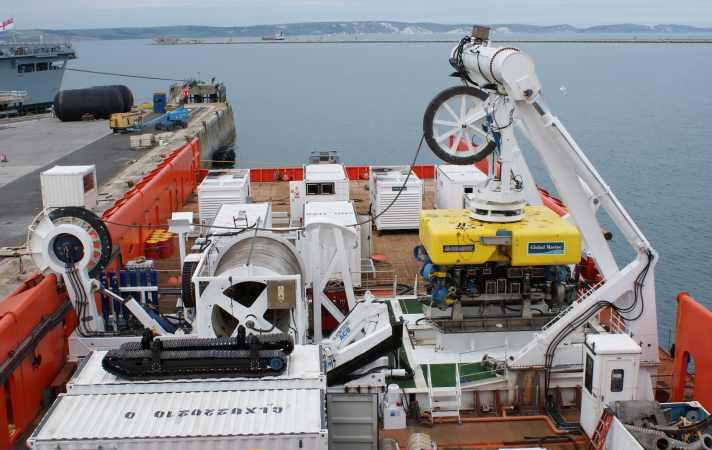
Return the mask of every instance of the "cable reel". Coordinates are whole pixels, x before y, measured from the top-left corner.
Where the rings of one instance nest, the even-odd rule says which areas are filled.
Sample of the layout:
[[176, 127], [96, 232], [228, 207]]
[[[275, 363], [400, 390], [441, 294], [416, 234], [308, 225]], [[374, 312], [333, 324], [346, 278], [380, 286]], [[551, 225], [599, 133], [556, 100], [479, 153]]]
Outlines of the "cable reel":
[[26, 245], [37, 267], [42, 271], [50, 270], [56, 273], [64, 273], [68, 267], [87, 268], [90, 278], [95, 278], [106, 266], [111, 259], [112, 249], [112, 243], [108, 229], [102, 220], [92, 212], [82, 207], [61, 207], [43, 211], [37, 216], [29, 227]]

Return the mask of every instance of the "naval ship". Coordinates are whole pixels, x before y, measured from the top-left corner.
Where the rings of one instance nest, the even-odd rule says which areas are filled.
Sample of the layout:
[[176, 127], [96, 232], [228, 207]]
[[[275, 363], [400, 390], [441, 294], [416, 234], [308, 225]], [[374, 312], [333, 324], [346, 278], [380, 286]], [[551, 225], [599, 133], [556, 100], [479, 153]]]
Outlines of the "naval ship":
[[70, 43], [14, 42], [12, 35], [5, 37], [0, 34], [0, 90], [11, 92], [22, 98], [22, 104], [19, 112], [41, 112], [49, 107], [60, 88], [66, 68], [67, 62], [77, 57], [76, 52]]

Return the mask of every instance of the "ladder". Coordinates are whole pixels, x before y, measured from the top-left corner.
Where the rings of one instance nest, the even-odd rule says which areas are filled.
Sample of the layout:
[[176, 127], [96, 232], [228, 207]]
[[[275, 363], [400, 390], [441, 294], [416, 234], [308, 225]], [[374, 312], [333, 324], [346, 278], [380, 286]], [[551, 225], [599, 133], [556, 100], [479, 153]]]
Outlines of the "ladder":
[[436, 418], [456, 418], [459, 424], [461, 421], [460, 411], [461, 405], [461, 390], [459, 370], [459, 364], [455, 364], [455, 377], [456, 385], [453, 387], [440, 387], [434, 388], [432, 384], [430, 364], [427, 365], [428, 387], [428, 392], [430, 404], [430, 420], [433, 424]]
[[588, 450], [603, 450], [608, 433], [612, 422], [613, 416], [611, 411], [607, 406], [602, 413], [596, 428], [590, 440]]

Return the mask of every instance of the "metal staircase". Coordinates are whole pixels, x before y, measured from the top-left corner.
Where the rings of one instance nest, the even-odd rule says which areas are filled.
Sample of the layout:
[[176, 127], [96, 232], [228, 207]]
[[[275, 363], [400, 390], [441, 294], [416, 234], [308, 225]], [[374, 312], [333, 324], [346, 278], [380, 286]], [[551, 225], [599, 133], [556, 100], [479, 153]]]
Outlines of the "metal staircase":
[[611, 411], [609, 408], [605, 408], [602, 413], [596, 428], [590, 439], [588, 450], [603, 450], [604, 448], [606, 439], [612, 422], [613, 416]]
[[433, 387], [430, 365], [427, 365], [427, 372], [428, 392], [430, 404], [430, 418], [432, 424], [439, 418], [456, 418], [459, 424], [461, 421], [460, 411], [461, 407], [462, 392], [460, 381], [459, 364], [455, 364], [455, 386], [451, 387]]

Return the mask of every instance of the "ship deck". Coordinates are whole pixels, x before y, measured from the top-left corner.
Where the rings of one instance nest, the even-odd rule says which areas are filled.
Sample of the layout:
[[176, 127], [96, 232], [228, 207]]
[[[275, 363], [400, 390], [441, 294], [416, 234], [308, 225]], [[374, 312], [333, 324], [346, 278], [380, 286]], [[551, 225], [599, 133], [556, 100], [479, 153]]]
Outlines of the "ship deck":
[[[413, 248], [419, 244], [418, 230], [408, 230], [398, 231], [394, 230], [380, 231], [372, 229], [372, 264], [368, 271], [362, 272], [362, 287], [373, 291], [382, 296], [392, 294], [394, 284], [413, 286], [420, 266], [413, 257]], [[289, 212], [289, 182], [275, 182], [251, 183], [251, 196], [254, 203], [271, 202], [273, 212]], [[157, 270], [159, 287], [179, 288], [180, 265], [177, 244], [175, 250], [168, 258], [154, 261]], [[350, 181], [350, 198], [354, 204], [357, 214], [368, 214], [370, 204], [368, 188], [368, 181]], [[434, 208], [434, 180], [424, 180], [424, 193], [423, 208]], [[167, 311], [174, 312], [177, 296], [168, 293], [161, 296], [161, 308]], [[198, 197], [195, 193], [180, 211], [190, 211], [198, 218]], [[191, 240], [186, 247], [190, 248]], [[422, 286], [418, 285], [419, 292]]]
[[[109, 206], [144, 173], [171, 150], [158, 148], [137, 152], [128, 150], [128, 138], [124, 135], [108, 135], [106, 121], [89, 124], [99, 137], [90, 142], [92, 136], [89, 130], [83, 129], [78, 137], [76, 146], [67, 146], [66, 136], [59, 139], [65, 144], [59, 153], [43, 153], [37, 140], [28, 139], [26, 144], [18, 145], [13, 137], [13, 153], [9, 155], [10, 162], [17, 161], [17, 165], [0, 167], [0, 245], [16, 245], [21, 243], [27, 226], [41, 206], [39, 191], [39, 173], [55, 164], [79, 164], [96, 163], [101, 186], [103, 209]], [[571, 436], [559, 434], [549, 419], [543, 416], [497, 416], [493, 415], [485, 417], [466, 416], [462, 423], [440, 423], [435, 426], [422, 423], [410, 423], [406, 430], [381, 431], [381, 437], [395, 438], [405, 448], [408, 436], [414, 432], [426, 432], [436, 440], [441, 448], [464, 449], [482, 449], [508, 447], [545, 447], [549, 449], [565, 449], [584, 448], [585, 442], [581, 436]], [[385, 291], [390, 289], [382, 287], [396, 282], [413, 286], [420, 265], [414, 260], [412, 250], [419, 242], [417, 230], [380, 232], [373, 230], [371, 243], [375, 272], [367, 276], [366, 286], [376, 286]], [[255, 202], [271, 202], [274, 212], [289, 212], [289, 182], [262, 182], [252, 184], [252, 197]], [[159, 288], [177, 288], [179, 284], [180, 267], [177, 246], [171, 258], [155, 261], [159, 272]], [[368, 181], [351, 181], [350, 196], [359, 214], [368, 214], [369, 202]], [[658, 388], [668, 387], [671, 359], [661, 350], [662, 363], [658, 371]], [[432, 208], [434, 201], [434, 180], [424, 180], [423, 208]], [[195, 194], [182, 210], [197, 212], [199, 208]], [[175, 298], [168, 294], [162, 297], [162, 306], [175, 307]], [[37, 139], [45, 139], [49, 149], [53, 141], [51, 133], [41, 134]], [[28, 161], [27, 167], [21, 168], [21, 161]], [[7, 181], [3, 181], [2, 174], [7, 174]], [[16, 234], [5, 233], [6, 228]], [[567, 411], [574, 416], [576, 411]]]
[[532, 448], [545, 448], [549, 450], [574, 450], [586, 447], [588, 441], [581, 435], [565, 434], [556, 429], [550, 420], [544, 416], [520, 416], [504, 417], [463, 418], [463, 423], [440, 423], [433, 425], [426, 423], [409, 423], [406, 429], [392, 430], [380, 430], [380, 439], [390, 438], [398, 441], [400, 448], [407, 448], [409, 436], [414, 433], [426, 433], [438, 444], [438, 448], [475, 450], [484, 449], [519, 448], [523, 447]]
[[[372, 254], [376, 271], [373, 275], [363, 274], [368, 279], [379, 284], [396, 282], [404, 284], [413, 285], [419, 266], [413, 257], [413, 248], [420, 244], [417, 230], [391, 230], [377, 231], [373, 228], [372, 235]], [[258, 202], [272, 202], [273, 211], [280, 212], [289, 212], [289, 183], [283, 182], [264, 182], [251, 184], [253, 201]], [[350, 198], [358, 215], [368, 215], [370, 204], [368, 186], [368, 181], [358, 180], [349, 182], [350, 190]], [[435, 187], [433, 179], [423, 180], [424, 186], [423, 209], [430, 209], [434, 208]]]

